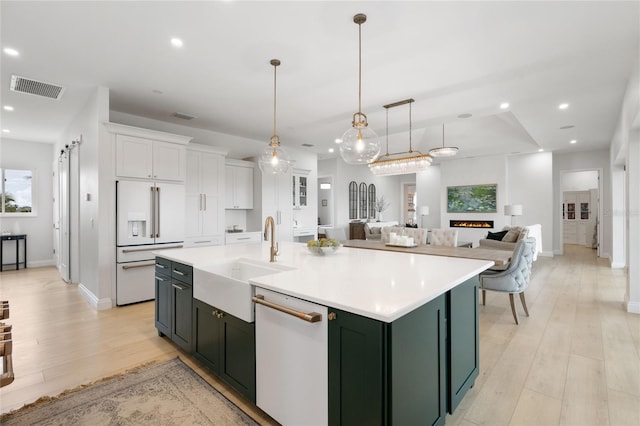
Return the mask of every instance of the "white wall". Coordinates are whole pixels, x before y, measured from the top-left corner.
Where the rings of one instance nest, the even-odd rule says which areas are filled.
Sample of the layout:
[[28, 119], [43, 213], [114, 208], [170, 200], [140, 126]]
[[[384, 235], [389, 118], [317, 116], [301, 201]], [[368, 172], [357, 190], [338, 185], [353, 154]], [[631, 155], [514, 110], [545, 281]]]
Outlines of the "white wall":
[[[454, 159], [441, 162], [441, 186], [439, 192], [440, 196], [441, 216], [439, 227], [444, 228], [449, 228], [449, 220], [494, 220], [494, 230], [498, 230], [510, 224], [510, 218], [503, 215], [502, 205], [513, 203], [507, 197], [507, 161], [505, 156], [487, 156], [489, 157]], [[464, 186], [477, 184], [497, 184], [497, 213], [447, 213], [447, 186]], [[468, 229], [460, 228], [459, 233], [459, 240], [473, 242], [475, 247], [480, 239], [485, 237], [488, 229]]]
[[[553, 157], [551, 153], [544, 152], [525, 155], [507, 156], [507, 204], [521, 204], [523, 208], [523, 216], [514, 217], [515, 225], [542, 224], [542, 255], [553, 256], [553, 235], [554, 221], [552, 205], [553, 205]], [[498, 207], [503, 210], [503, 205]]]
[[554, 191], [553, 202], [553, 212], [555, 212], [553, 219], [553, 249], [556, 254], [562, 253], [562, 238], [561, 225], [562, 219], [561, 210], [563, 188], [561, 183], [563, 172], [569, 172], [602, 169], [601, 181], [602, 195], [600, 202], [603, 212], [601, 220], [602, 231], [601, 252], [601, 257], [610, 257], [612, 242], [612, 213], [611, 190], [611, 175], [609, 163], [609, 153], [607, 149], [601, 150], [559, 153], [553, 155], [553, 187]]
[[[36, 216], [26, 217], [2, 217], [0, 227], [2, 231], [8, 231], [27, 235], [27, 267], [35, 267], [49, 265], [54, 265], [53, 240], [52, 226], [53, 222], [52, 195], [52, 157], [54, 148], [52, 144], [22, 141], [0, 138], [0, 167], [14, 169], [35, 169], [35, 174], [33, 182], [37, 195], [35, 201]], [[15, 262], [15, 256], [14, 243], [4, 242], [4, 263]], [[22, 256], [22, 248], [19, 255]]]
[[583, 191], [598, 188], [598, 172], [594, 170], [592, 171], [583, 171], [566, 173], [561, 176], [561, 187], [563, 192], [570, 191]]
[[419, 214], [421, 206], [429, 206], [429, 215], [422, 217], [418, 215], [418, 225], [429, 229], [438, 228], [441, 226], [441, 179], [441, 170], [440, 165], [433, 164], [426, 170], [422, 172], [416, 173], [416, 190], [418, 197], [418, 204], [417, 209]]
[[[85, 105], [67, 127], [56, 143], [56, 154], [66, 145], [81, 137], [82, 143], [71, 152], [79, 161], [77, 186], [71, 186], [72, 209], [71, 219], [75, 227], [72, 231], [72, 270], [78, 269], [72, 275], [73, 281], [78, 282], [85, 298], [97, 309], [110, 308], [115, 297], [115, 279], [114, 275], [115, 253], [115, 212], [114, 153], [106, 130], [102, 124], [109, 120], [109, 106], [108, 89], [102, 87], [97, 89]], [[73, 230], [77, 229], [77, 238], [73, 236]]]

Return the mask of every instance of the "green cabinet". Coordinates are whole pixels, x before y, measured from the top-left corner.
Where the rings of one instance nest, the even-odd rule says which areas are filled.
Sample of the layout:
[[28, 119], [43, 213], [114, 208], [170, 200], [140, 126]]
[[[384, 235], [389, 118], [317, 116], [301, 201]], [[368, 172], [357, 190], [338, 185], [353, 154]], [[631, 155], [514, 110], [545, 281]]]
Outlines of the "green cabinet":
[[329, 425], [367, 424], [374, 425], [443, 425], [447, 411], [453, 413], [468, 390], [474, 385], [479, 369], [479, 351], [478, 280], [474, 277], [390, 324], [335, 309], [329, 309]]
[[156, 258], [155, 275], [155, 325], [158, 331], [158, 336], [171, 335], [171, 261], [161, 258]]
[[192, 333], [192, 311], [193, 289], [192, 285], [193, 273], [192, 267], [184, 264], [157, 257], [156, 262], [155, 288], [156, 292], [155, 324], [160, 336], [165, 335], [187, 352], [191, 353]]
[[375, 425], [444, 425], [446, 405], [446, 325], [445, 321], [446, 297], [443, 295], [391, 323], [385, 323], [335, 309], [330, 309], [329, 334], [329, 424], [336, 425], [366, 424]]
[[479, 322], [478, 299], [478, 279], [475, 277], [447, 292], [447, 333], [448, 337], [447, 348], [447, 360], [448, 366], [447, 387], [448, 391], [447, 398], [448, 412], [453, 413], [466, 393], [474, 384], [479, 374]]
[[199, 300], [193, 299], [193, 326], [194, 356], [201, 361], [212, 371], [255, 404], [256, 399], [255, 370], [255, 324], [246, 322]]

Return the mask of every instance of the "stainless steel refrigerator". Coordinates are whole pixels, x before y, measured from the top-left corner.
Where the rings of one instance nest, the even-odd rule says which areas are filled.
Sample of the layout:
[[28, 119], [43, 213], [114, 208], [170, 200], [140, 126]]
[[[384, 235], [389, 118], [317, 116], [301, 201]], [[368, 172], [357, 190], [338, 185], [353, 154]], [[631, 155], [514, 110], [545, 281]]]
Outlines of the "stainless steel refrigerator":
[[184, 240], [185, 192], [183, 183], [174, 183], [120, 180], [116, 182], [116, 208], [117, 244], [116, 305], [122, 305], [155, 299], [154, 279], [155, 263], [153, 251], [181, 247]]

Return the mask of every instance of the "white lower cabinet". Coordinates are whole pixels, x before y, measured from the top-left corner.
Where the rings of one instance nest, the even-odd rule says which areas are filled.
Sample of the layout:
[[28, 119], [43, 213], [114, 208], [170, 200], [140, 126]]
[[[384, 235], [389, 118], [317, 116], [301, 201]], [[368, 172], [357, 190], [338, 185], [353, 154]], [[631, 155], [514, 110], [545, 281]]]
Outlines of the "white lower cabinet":
[[229, 245], [232, 244], [261, 243], [262, 232], [239, 232], [237, 233], [227, 233], [225, 237], [225, 244]]

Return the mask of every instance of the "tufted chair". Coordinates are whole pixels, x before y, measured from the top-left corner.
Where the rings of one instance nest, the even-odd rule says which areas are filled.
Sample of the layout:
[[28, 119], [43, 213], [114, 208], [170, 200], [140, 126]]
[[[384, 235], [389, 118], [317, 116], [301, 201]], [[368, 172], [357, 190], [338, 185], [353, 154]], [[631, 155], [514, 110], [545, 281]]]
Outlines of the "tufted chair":
[[408, 228], [401, 226], [384, 226], [381, 231], [381, 238], [382, 242], [387, 243], [390, 241], [390, 233], [394, 232], [398, 235], [405, 235], [413, 238], [415, 243], [418, 244], [425, 245], [427, 242], [427, 228]]
[[524, 295], [524, 291], [528, 287], [530, 279], [533, 259], [536, 245], [534, 238], [525, 238], [517, 243], [515, 248], [509, 265], [507, 269], [503, 271], [486, 270], [479, 275], [480, 287], [482, 291], [482, 304], [485, 305], [485, 300], [486, 290], [489, 290], [509, 293], [511, 309], [516, 324], [519, 323], [514, 301], [514, 294], [519, 294], [526, 315], [529, 316]]
[[432, 245], [447, 246], [456, 247], [458, 239], [458, 229], [432, 229], [431, 232], [430, 244]]

